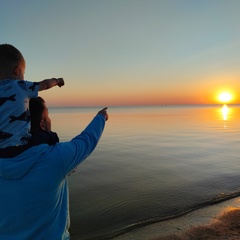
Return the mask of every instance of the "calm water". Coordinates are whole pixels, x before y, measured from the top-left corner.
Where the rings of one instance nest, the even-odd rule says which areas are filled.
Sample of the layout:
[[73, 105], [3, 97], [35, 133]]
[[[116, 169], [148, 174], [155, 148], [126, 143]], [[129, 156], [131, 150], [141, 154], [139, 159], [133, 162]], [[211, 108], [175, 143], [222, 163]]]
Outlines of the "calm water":
[[[239, 146], [240, 132], [240, 106], [229, 106], [225, 108], [221, 106], [190, 106], [172, 107], [163, 106], [161, 107], [145, 107], [109, 108], [110, 117], [100, 142], [93, 154], [83, 163], [79, 166], [76, 172], [69, 177], [71, 221], [71, 231], [73, 240], [99, 239], [104, 236], [128, 229], [133, 226], [137, 227], [144, 223], [153, 222], [182, 213], [205, 203], [211, 203], [218, 199], [224, 198], [240, 192], [240, 150]], [[50, 108], [50, 116], [52, 120], [53, 130], [59, 133], [60, 141], [68, 141], [78, 133], [82, 131], [99, 109], [95, 108]]]

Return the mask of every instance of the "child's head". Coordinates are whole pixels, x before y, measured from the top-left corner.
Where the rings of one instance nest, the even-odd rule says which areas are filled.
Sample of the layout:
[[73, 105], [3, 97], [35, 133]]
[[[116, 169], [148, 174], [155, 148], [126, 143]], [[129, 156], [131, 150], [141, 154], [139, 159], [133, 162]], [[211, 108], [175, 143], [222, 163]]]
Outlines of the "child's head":
[[0, 79], [15, 79], [24, 80], [25, 65], [25, 61], [20, 51], [13, 46], [9, 44], [0, 44]]

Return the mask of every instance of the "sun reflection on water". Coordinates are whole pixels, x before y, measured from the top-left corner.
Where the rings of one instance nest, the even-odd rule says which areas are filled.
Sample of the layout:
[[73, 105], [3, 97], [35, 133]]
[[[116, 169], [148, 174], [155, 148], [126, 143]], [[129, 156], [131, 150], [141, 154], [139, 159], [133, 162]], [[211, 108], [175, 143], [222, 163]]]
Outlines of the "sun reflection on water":
[[222, 116], [224, 121], [227, 121], [228, 117], [229, 109], [226, 104], [224, 104], [221, 110], [222, 112]]
[[228, 121], [231, 121], [231, 125], [232, 123], [233, 111], [235, 112], [233, 108], [231, 107], [229, 107], [225, 104], [224, 104], [221, 109], [221, 118], [224, 123], [224, 127], [223, 125], [224, 129], [225, 129], [229, 128], [229, 124], [230, 122]]

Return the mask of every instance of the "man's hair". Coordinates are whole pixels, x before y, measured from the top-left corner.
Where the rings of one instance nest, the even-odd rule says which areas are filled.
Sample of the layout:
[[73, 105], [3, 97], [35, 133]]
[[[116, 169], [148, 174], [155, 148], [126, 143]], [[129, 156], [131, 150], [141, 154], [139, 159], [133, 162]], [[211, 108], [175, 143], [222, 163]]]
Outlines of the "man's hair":
[[40, 131], [41, 130], [40, 126], [40, 122], [42, 119], [42, 115], [46, 107], [45, 106], [45, 102], [43, 98], [39, 97], [35, 98], [31, 98], [29, 104], [30, 113], [31, 117], [31, 133], [36, 133]]
[[9, 44], [0, 44], [0, 75], [7, 75], [14, 70], [14, 68], [25, 61], [21, 53], [18, 49], [13, 46]]

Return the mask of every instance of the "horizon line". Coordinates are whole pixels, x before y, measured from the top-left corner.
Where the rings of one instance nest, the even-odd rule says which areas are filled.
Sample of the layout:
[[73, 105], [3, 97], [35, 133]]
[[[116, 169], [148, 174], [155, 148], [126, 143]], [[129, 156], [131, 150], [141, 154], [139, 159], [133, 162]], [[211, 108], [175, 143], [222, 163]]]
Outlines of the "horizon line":
[[[151, 104], [133, 105], [111, 105], [107, 106], [108, 108], [113, 107], [163, 107], [180, 106], [211, 106], [232, 105], [237, 106], [235, 105], [240, 105], [240, 103], [232, 103], [234, 104], [228, 103], [212, 103], [208, 104], [204, 103], [206, 104]], [[102, 108], [106, 105], [98, 106], [100, 105], [88, 105], [90, 106], [84, 105], [77, 105], [73, 106], [69, 105], [70, 106], [47, 106], [50, 108], [85, 108]]]

